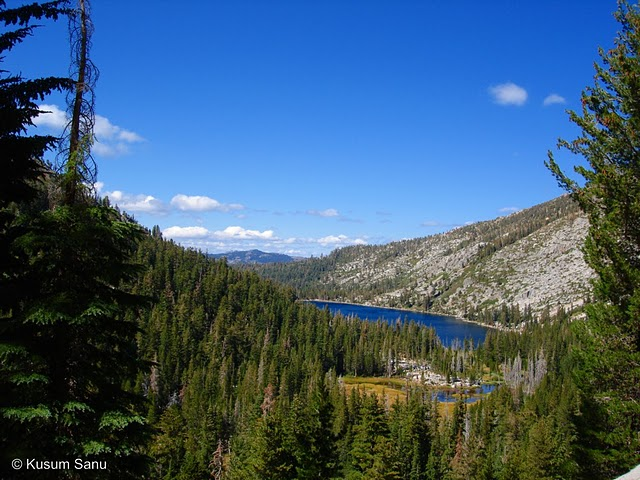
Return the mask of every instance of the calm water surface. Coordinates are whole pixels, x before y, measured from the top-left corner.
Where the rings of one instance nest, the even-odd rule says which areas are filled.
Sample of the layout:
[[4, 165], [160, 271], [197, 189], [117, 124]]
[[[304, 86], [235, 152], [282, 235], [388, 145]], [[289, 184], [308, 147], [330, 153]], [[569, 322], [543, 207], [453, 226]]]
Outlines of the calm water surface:
[[[488, 394], [494, 391], [497, 385], [489, 384], [484, 384], [475, 388], [465, 388], [460, 391], [456, 391], [455, 393], [459, 394], [461, 393], [465, 395], [464, 402], [468, 404], [476, 402]], [[444, 402], [448, 403], [457, 401], [457, 397], [453, 395], [454, 392], [441, 390], [437, 390], [432, 394], [432, 398], [436, 397], [439, 402]]]
[[475, 344], [482, 343], [486, 337], [487, 328], [479, 325], [463, 321], [454, 317], [401, 310], [340, 303], [317, 301], [308, 301], [321, 309], [328, 308], [332, 314], [340, 313], [344, 316], [356, 316], [364, 320], [376, 321], [382, 319], [390, 323], [395, 322], [399, 319], [403, 321], [414, 321], [421, 324], [433, 327], [444, 344], [448, 346], [456, 339], [463, 340], [467, 338], [472, 338]]

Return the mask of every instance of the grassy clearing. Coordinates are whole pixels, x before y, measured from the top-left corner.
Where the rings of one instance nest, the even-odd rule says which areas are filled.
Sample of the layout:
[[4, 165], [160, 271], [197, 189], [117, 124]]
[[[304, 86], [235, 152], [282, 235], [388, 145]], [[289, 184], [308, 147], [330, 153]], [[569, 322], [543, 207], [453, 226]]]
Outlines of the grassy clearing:
[[347, 376], [342, 378], [346, 385], [369, 384], [379, 386], [385, 386], [389, 388], [396, 389], [402, 389], [407, 386], [407, 381], [404, 379], [396, 377], [361, 377]]
[[344, 384], [348, 394], [355, 389], [362, 391], [367, 394], [374, 393], [380, 397], [385, 399], [387, 403], [394, 403], [397, 399], [404, 403], [406, 396], [406, 391], [407, 381], [400, 378], [372, 377], [343, 377]]
[[[396, 377], [361, 377], [347, 376], [342, 378], [347, 392], [349, 395], [354, 389], [358, 389], [361, 393], [370, 394], [374, 393], [379, 397], [384, 399], [386, 404], [390, 405], [398, 401], [405, 402], [407, 387], [415, 384], [409, 382], [405, 379]], [[452, 414], [455, 405], [455, 401], [445, 402], [441, 400], [438, 404], [439, 413], [446, 416]], [[447, 386], [446, 389], [451, 391], [450, 395], [452, 399], [456, 399], [461, 395]], [[434, 391], [439, 388], [433, 387]], [[485, 395], [478, 395], [482, 397]]]

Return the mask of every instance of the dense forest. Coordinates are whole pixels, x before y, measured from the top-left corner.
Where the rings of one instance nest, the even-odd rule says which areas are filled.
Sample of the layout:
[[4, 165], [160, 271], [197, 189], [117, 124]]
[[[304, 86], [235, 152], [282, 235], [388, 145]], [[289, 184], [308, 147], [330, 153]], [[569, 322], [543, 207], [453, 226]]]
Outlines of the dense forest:
[[[357, 319], [335, 316], [298, 301], [291, 290], [258, 277], [151, 235], [141, 243], [135, 260], [149, 267], [133, 289], [136, 294], [158, 297], [141, 322], [140, 347], [142, 355], [153, 360], [153, 366], [140, 377], [137, 387], [150, 401], [147, 417], [159, 430], [150, 446], [156, 475], [168, 478], [198, 478], [216, 470], [220, 478], [469, 478], [470, 472], [483, 471], [486, 478], [539, 478], [525, 475], [540, 457], [528, 434], [533, 425], [539, 423], [540, 435], [554, 434], [559, 446], [548, 451], [558, 472], [577, 472], [572, 429], [578, 406], [574, 387], [565, 380], [570, 370], [566, 354], [573, 342], [566, 317], [542, 325], [533, 323], [525, 334], [491, 331], [482, 346], [462, 344], [444, 348], [432, 329], [412, 323], [363, 322]], [[448, 376], [480, 379], [492, 372], [505, 383], [478, 406], [466, 406], [461, 395], [453, 410], [439, 407], [432, 397], [433, 390], [408, 381], [402, 398], [391, 402], [388, 397], [348, 387], [343, 378], [399, 375], [401, 362], [408, 359]], [[479, 456], [474, 453], [482, 444], [494, 446]]]
[[[521, 323], [522, 329], [490, 330], [480, 346], [464, 339], [445, 347], [430, 327], [407, 322], [368, 322], [332, 314], [300, 301], [298, 290], [163, 239], [158, 226], [148, 231], [92, 191], [96, 173], [90, 153], [93, 120], [91, 80], [97, 76], [88, 56], [91, 30], [89, 3], [48, 2], [10, 9], [0, 0], [0, 19], [7, 28], [0, 37], [0, 48], [4, 55], [34, 33], [34, 22], [71, 17], [74, 78], [27, 79], [3, 71], [0, 81], [0, 148], [5, 173], [0, 184], [0, 473], [1, 478], [322, 479], [610, 479], [640, 463], [640, 287], [640, 226], [637, 87], [640, 82], [640, 12], [623, 4], [617, 16], [622, 26], [616, 49], [602, 56], [607, 69], [597, 68], [597, 86], [583, 92], [583, 115], [571, 114], [584, 136], [560, 145], [587, 158], [593, 170], [577, 169], [587, 179], [582, 187], [568, 178], [549, 155], [548, 167], [589, 218], [590, 229], [585, 246], [586, 259], [597, 274], [593, 302], [577, 311], [548, 313], [539, 317], [502, 307], [503, 323]], [[53, 91], [69, 91], [70, 125], [64, 140], [28, 134], [40, 100]], [[59, 145], [58, 166], [43, 160], [45, 152]], [[492, 393], [475, 395], [473, 386], [493, 385]], [[511, 236], [495, 235], [495, 242], [512, 242]], [[449, 401], [437, 400], [442, 391]]]

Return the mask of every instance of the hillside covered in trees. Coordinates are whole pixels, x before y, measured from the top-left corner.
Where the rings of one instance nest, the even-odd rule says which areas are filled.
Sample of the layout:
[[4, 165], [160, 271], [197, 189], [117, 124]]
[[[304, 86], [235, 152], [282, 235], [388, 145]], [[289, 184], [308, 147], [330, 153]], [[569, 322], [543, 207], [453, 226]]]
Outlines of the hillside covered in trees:
[[[567, 374], [572, 365], [566, 354], [573, 343], [565, 317], [541, 326], [533, 323], [524, 334], [492, 331], [479, 349], [467, 344], [444, 348], [432, 329], [414, 324], [390, 324], [340, 317], [296, 301], [293, 291], [216, 261], [158, 238], [149, 237], [141, 244], [135, 259], [148, 267], [133, 290], [137, 294], [158, 296], [154, 306], [141, 320], [140, 352], [155, 363], [139, 380], [137, 388], [150, 400], [148, 418], [159, 430], [150, 446], [156, 476], [164, 478], [205, 478], [212, 471], [220, 478], [480, 478], [474, 472], [485, 472], [486, 478], [508, 478], [507, 471], [519, 478], [537, 478], [539, 472], [553, 467], [565, 479], [579, 471], [574, 432], [580, 406]], [[400, 401], [345, 386], [344, 377], [402, 375], [397, 366], [407, 359], [448, 376], [480, 379], [490, 371], [506, 382], [479, 405], [468, 407], [461, 396], [453, 410], [439, 408], [431, 389], [407, 380]], [[543, 448], [547, 464], [539, 460]], [[546, 443], [549, 435], [556, 443]]]

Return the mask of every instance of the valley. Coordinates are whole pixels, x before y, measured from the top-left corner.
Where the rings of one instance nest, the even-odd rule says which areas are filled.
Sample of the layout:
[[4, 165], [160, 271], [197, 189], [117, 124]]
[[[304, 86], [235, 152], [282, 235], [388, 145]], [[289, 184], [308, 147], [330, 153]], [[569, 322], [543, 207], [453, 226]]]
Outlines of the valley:
[[[538, 99], [513, 82], [491, 85], [462, 83], [451, 89], [424, 67], [438, 64], [442, 73], [468, 66], [451, 46], [462, 39], [465, 53], [477, 34], [490, 34], [501, 48], [512, 19], [493, 6], [473, 2], [447, 16], [430, 5], [374, 8], [369, 12], [323, 4], [240, 8], [203, 2], [196, 12], [128, 2], [126, 11], [97, 5], [99, 24], [114, 25], [96, 57], [120, 62], [107, 76], [113, 113], [125, 110], [130, 121], [168, 126], [172, 132], [150, 128], [148, 139], [95, 113], [94, 91], [99, 74], [90, 56], [94, 27], [90, 0], [38, 2], [13, 8], [0, 0], [0, 61], [47, 23], [67, 18], [70, 77], [25, 78], [21, 72], [56, 72], [55, 42], [25, 50], [27, 63], [8, 63], [0, 72], [0, 157], [4, 166], [0, 203], [0, 479], [314, 480], [611, 480], [640, 464], [640, 119], [640, 6], [619, 2], [615, 16], [620, 28], [612, 49], [601, 48], [593, 86], [582, 91], [582, 113], [569, 111], [575, 139], [558, 141], [560, 149], [581, 157], [569, 177], [562, 157], [548, 150], [545, 167], [567, 194], [523, 210], [508, 206], [532, 197], [515, 195], [528, 178], [525, 167], [547, 141], [555, 106], [568, 101], [557, 92]], [[429, 204], [462, 208], [473, 218], [488, 218], [470, 203], [481, 199], [475, 191], [493, 195], [491, 211], [515, 213], [457, 227], [445, 233], [384, 243], [401, 218], [419, 233], [422, 227], [460, 223], [425, 221]], [[482, 103], [474, 103], [465, 132], [452, 99], [485, 88]], [[537, 46], [544, 44], [535, 12], [514, 4], [517, 30], [528, 26]], [[95, 155], [125, 155], [136, 144], [138, 161], [105, 163], [108, 181], [98, 180]], [[518, 63], [493, 54], [476, 57], [494, 72]], [[537, 88], [563, 80], [554, 68], [536, 68]], [[266, 246], [289, 252], [332, 252], [305, 260], [255, 249]], [[545, 56], [581, 57], [573, 42], [565, 55], [556, 55], [568, 37], [558, 37]], [[144, 48], [113, 48], [131, 31]], [[132, 193], [114, 188], [159, 188], [165, 182], [164, 193]], [[66, 108], [40, 103], [49, 97], [66, 98]], [[138, 67], [156, 58], [161, 64], [140, 74]], [[537, 9], [548, 27], [559, 16]], [[517, 48], [524, 64], [531, 65], [531, 50]], [[104, 187], [118, 168], [122, 185]], [[189, 29], [168, 37], [166, 24]], [[384, 225], [385, 233], [375, 236], [363, 230]], [[558, 2], [565, 19], [575, 12]], [[370, 67], [353, 78], [352, 66]], [[157, 49], [159, 36], [172, 42]], [[334, 78], [325, 72], [341, 65]], [[142, 84], [151, 103], [136, 88]]]

